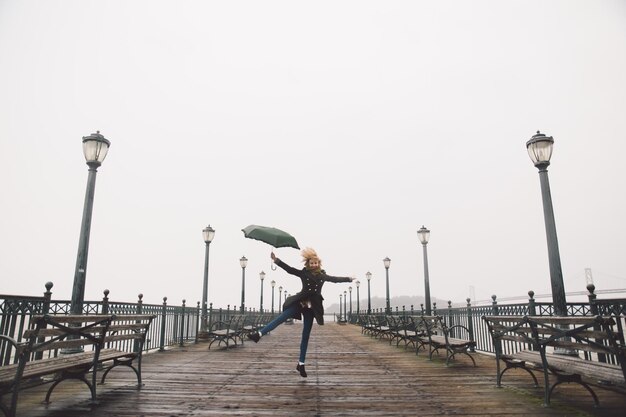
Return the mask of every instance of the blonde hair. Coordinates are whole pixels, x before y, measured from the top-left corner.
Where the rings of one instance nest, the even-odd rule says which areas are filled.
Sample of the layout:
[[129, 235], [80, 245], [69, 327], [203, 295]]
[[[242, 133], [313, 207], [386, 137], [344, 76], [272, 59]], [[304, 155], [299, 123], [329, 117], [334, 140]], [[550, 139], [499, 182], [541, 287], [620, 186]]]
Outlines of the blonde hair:
[[317, 259], [319, 263], [321, 268], [321, 260], [314, 249], [307, 247], [301, 251], [301, 255], [306, 266], [308, 266], [311, 259]]

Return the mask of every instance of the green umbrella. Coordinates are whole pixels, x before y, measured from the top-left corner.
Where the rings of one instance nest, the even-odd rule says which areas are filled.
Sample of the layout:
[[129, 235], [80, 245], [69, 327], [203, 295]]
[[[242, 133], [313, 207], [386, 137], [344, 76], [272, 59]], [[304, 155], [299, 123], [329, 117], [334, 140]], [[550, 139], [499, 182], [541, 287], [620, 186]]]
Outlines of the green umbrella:
[[266, 243], [274, 247], [274, 248], [289, 247], [300, 249], [295, 238], [288, 233], [276, 228], [256, 225], [250, 225], [242, 229], [246, 238], [258, 240]]

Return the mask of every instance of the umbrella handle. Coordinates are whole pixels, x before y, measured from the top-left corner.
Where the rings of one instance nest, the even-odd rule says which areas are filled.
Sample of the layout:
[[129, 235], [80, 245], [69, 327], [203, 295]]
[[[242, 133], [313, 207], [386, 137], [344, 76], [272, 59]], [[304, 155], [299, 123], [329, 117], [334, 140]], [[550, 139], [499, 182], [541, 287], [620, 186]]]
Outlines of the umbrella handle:
[[[271, 270], [275, 271], [278, 268], [275, 265], [274, 259], [271, 260], [271, 264], [270, 266]], [[273, 253], [275, 249], [272, 245], [272, 253]]]

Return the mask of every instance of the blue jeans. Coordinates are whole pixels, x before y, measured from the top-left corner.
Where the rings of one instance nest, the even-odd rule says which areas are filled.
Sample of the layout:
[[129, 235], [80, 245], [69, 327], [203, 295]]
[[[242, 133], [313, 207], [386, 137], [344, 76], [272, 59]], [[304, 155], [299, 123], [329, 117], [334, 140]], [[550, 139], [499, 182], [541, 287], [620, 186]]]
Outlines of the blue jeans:
[[304, 364], [308, 345], [309, 339], [313, 323], [314, 315], [312, 310], [308, 308], [302, 308], [298, 303], [294, 303], [259, 331], [263, 336], [273, 330], [292, 316], [300, 309], [303, 317], [303, 328], [300, 349], [300, 354], [299, 361]]

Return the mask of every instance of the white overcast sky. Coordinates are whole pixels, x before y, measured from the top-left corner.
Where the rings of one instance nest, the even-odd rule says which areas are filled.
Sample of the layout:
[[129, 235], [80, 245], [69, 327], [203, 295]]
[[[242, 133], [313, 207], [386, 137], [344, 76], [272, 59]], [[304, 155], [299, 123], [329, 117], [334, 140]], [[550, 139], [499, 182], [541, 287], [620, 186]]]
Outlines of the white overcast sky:
[[[246, 305], [258, 307], [259, 272], [266, 271], [265, 298], [268, 307], [272, 279], [292, 293], [300, 289], [299, 279], [270, 269], [270, 246], [244, 238], [241, 229], [252, 223], [282, 228], [319, 252], [328, 274], [359, 277], [365, 290], [365, 272], [372, 271], [372, 296], [385, 297], [385, 273], [382, 258], [391, 257], [390, 295], [424, 295], [422, 250], [415, 231], [424, 224], [432, 231], [428, 251], [432, 297], [463, 303], [473, 286], [476, 298], [525, 296], [529, 289], [541, 295], [551, 291], [539, 176], [528, 156], [524, 144], [538, 130], [554, 137], [555, 145], [549, 172], [566, 292], [585, 290], [585, 268], [592, 268], [597, 289], [626, 288], [626, 2], [617, 0], [445, 1], [54, 1], [0, 0], [0, 294], [41, 295], [46, 281], [54, 282], [54, 298], [70, 298], [87, 176], [80, 138], [99, 130], [113, 145], [98, 171], [86, 282], [86, 300], [100, 299], [105, 288], [115, 301], [132, 301], [142, 292], [146, 303], [201, 301], [205, 248], [201, 232], [208, 223], [217, 231], [210, 247], [209, 300], [218, 306], [239, 304], [241, 291], [240, 256], [248, 257]], [[347, 284], [328, 284], [323, 291], [328, 304], [336, 301]], [[276, 254], [292, 266], [300, 266], [299, 251], [279, 248]]]

